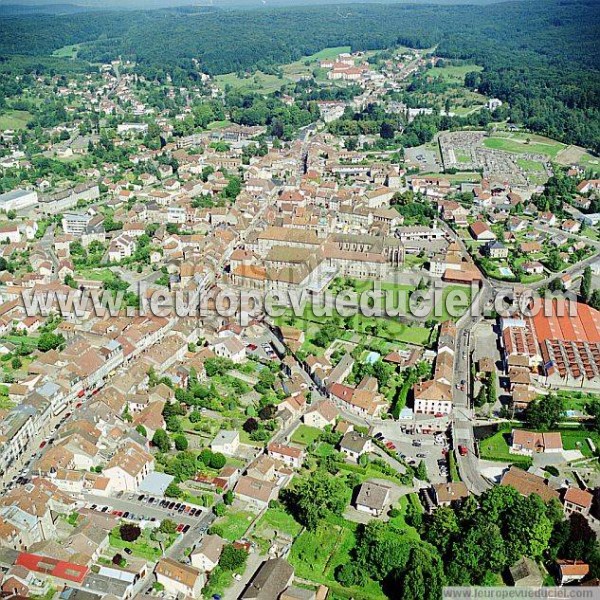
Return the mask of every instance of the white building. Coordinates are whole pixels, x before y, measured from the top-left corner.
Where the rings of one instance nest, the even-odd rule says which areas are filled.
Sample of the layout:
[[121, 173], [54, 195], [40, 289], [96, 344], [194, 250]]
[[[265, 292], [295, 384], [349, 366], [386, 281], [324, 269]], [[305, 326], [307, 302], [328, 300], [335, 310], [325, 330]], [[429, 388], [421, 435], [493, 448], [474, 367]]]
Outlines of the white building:
[[239, 433], [238, 431], [229, 431], [221, 430], [214, 439], [211, 444], [210, 447], [213, 452], [219, 452], [226, 455], [232, 456], [236, 454], [238, 450], [240, 442]]
[[38, 202], [38, 195], [36, 191], [18, 189], [0, 195], [0, 210], [8, 211], [11, 210], [18, 210], [36, 205]]

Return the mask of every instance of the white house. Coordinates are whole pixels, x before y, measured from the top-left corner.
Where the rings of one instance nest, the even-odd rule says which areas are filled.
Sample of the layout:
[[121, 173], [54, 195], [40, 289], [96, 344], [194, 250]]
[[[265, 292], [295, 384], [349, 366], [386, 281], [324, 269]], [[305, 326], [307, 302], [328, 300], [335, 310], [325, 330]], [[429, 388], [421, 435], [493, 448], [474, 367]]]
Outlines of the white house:
[[223, 549], [225, 542], [219, 535], [206, 535], [198, 547], [194, 549], [190, 556], [192, 565], [202, 571], [209, 572], [213, 570], [217, 565]]
[[206, 581], [205, 575], [197, 568], [193, 566], [183, 564], [171, 558], [163, 558], [156, 564], [155, 573], [157, 582], [164, 586], [165, 591], [176, 596], [180, 594], [184, 597], [199, 598], [202, 589]]
[[215, 354], [220, 357], [229, 359], [236, 363], [240, 363], [244, 361], [246, 357], [246, 347], [237, 336], [231, 336], [218, 341], [212, 347], [212, 349]]
[[240, 443], [239, 431], [231, 431], [221, 430], [213, 440], [211, 443], [210, 447], [213, 452], [219, 452], [226, 455], [232, 456], [237, 453]]
[[382, 515], [389, 501], [390, 488], [386, 486], [372, 482], [366, 482], [362, 483], [354, 505], [358, 511], [363, 512], [378, 517]]
[[150, 472], [154, 470], [154, 458], [148, 453], [132, 442], [117, 452], [109, 462], [107, 468], [103, 470], [103, 475], [109, 479], [114, 490], [117, 491], [127, 491], [136, 492], [142, 481]]
[[306, 425], [320, 429], [324, 429], [328, 425], [334, 425], [339, 412], [333, 403], [328, 400], [326, 400], [311, 408], [303, 417], [303, 420]]

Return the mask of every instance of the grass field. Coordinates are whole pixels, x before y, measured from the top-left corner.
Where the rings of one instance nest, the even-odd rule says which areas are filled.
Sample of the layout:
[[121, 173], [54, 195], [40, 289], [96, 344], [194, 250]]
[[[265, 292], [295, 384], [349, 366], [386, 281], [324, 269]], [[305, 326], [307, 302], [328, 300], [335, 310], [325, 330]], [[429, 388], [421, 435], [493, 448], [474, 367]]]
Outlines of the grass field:
[[68, 45], [60, 48], [53, 52], [53, 56], [65, 58], [77, 58], [78, 52], [80, 48], [81, 44], [75, 44], [71, 45]]
[[216, 76], [216, 82], [222, 88], [228, 85], [232, 87], [235, 91], [246, 90], [253, 91], [263, 94], [269, 94], [279, 90], [284, 86], [305, 75], [309, 75], [318, 65], [319, 61], [334, 57], [341, 53], [350, 52], [351, 48], [348, 46], [327, 48], [312, 55], [304, 57], [292, 63], [282, 66], [283, 76], [271, 75], [259, 71], [246, 77], [240, 77], [235, 73], [230, 73]]
[[342, 53], [347, 53], [351, 52], [351, 46], [342, 46], [340, 47], [336, 47], [328, 48], [309, 56], [304, 57], [294, 62], [283, 66], [283, 71], [288, 78], [297, 79], [302, 76], [311, 74], [313, 70], [319, 66], [318, 63], [323, 60], [332, 59]]
[[413, 527], [407, 524], [405, 520], [408, 505], [411, 504], [419, 510], [422, 511], [422, 506], [416, 494], [413, 493], [400, 497], [397, 507], [399, 509], [401, 514], [390, 519], [390, 524], [404, 531], [407, 537], [415, 539], [420, 539], [419, 532]]
[[[113, 548], [121, 550], [125, 548], [131, 548], [133, 556], [137, 556], [154, 562], [160, 558], [162, 554], [159, 543], [150, 538], [151, 529], [143, 529], [139, 538], [132, 542], [122, 540], [120, 534], [118, 526], [109, 534], [109, 543]], [[176, 536], [174, 535], [169, 538], [165, 544], [165, 548], [169, 547], [174, 541]]]
[[264, 514], [258, 522], [254, 531], [257, 536], [269, 529], [275, 530], [294, 537], [298, 535], [302, 529], [301, 525], [295, 521], [293, 517], [280, 508], [269, 508]]
[[501, 430], [492, 436], [480, 442], [480, 457], [487, 460], [495, 460], [510, 463], [520, 467], [526, 469], [531, 465], [531, 458], [509, 453], [509, 442], [511, 430]]
[[25, 128], [27, 124], [33, 116], [27, 111], [10, 110], [0, 116], [0, 130], [14, 129], [13, 130]]
[[[376, 317], [364, 317], [360, 315], [354, 315], [350, 324], [345, 330], [349, 334], [347, 339], [350, 339], [353, 331], [360, 334], [364, 334], [368, 328], [379, 325], [377, 337], [390, 342], [397, 342], [424, 345], [428, 343], [430, 334], [429, 329], [416, 325], [408, 325], [401, 323], [395, 319]], [[294, 317], [289, 310], [284, 317], [279, 317], [276, 323], [287, 324], [291, 318], [291, 325], [306, 332], [306, 340], [303, 349], [312, 352], [317, 351], [312, 342], [321, 325], [331, 320], [332, 317], [315, 315], [311, 307], [307, 305], [301, 317]]]
[[[510, 430], [501, 430], [492, 436], [480, 442], [480, 450], [481, 458], [512, 463], [525, 468], [531, 464], [530, 458], [512, 454], [509, 451]], [[568, 428], [562, 427], [558, 430], [561, 434], [564, 450], [579, 450], [584, 456], [588, 457], [592, 456], [592, 452], [587, 440], [589, 438], [593, 441], [596, 447], [600, 447], [600, 434], [579, 427], [575, 428]]]
[[335, 581], [334, 574], [338, 566], [351, 561], [350, 554], [356, 543], [355, 531], [356, 525], [345, 521], [343, 526], [338, 523], [334, 524], [326, 523], [321, 525], [313, 532], [306, 530], [294, 542], [289, 558], [290, 564], [294, 567], [296, 576], [327, 585], [335, 597], [344, 598], [353, 598], [357, 600], [382, 600], [386, 597], [377, 582], [369, 581], [362, 587], [344, 588]]
[[294, 431], [291, 440], [294, 443], [300, 444], [308, 446], [319, 438], [322, 432], [319, 429], [302, 424]]
[[291, 81], [283, 77], [281, 78], [277, 76], [266, 74], [259, 71], [247, 77], [240, 77], [235, 73], [230, 73], [216, 76], [216, 82], [222, 89], [229, 85], [235, 91], [245, 90], [252, 91], [262, 94], [270, 94], [280, 89], [285, 85]]
[[116, 275], [109, 268], [87, 269], [76, 269], [76, 276], [80, 277], [94, 281], [100, 281], [105, 283], [113, 281], [117, 279]]
[[243, 511], [238, 511], [236, 512], [230, 512], [216, 521], [213, 526], [219, 530], [219, 535], [232, 542], [238, 540], [243, 537], [255, 517], [252, 513]]
[[215, 121], [209, 124], [207, 127], [208, 130], [215, 130], [224, 128], [229, 126], [233, 123], [232, 122], [228, 120], [223, 120], [219, 121]]
[[508, 133], [506, 134], [497, 134], [484, 140], [484, 146], [491, 149], [501, 150], [507, 152], [520, 154], [524, 153], [545, 155], [551, 158], [555, 158], [559, 152], [565, 148], [565, 144], [539, 135], [518, 133]]
[[440, 77], [449, 83], [464, 83], [465, 75], [470, 72], [476, 71], [478, 72], [483, 70], [483, 67], [473, 64], [465, 64], [467, 65], [453, 66], [448, 66], [440, 68], [433, 67], [426, 71], [425, 76]]

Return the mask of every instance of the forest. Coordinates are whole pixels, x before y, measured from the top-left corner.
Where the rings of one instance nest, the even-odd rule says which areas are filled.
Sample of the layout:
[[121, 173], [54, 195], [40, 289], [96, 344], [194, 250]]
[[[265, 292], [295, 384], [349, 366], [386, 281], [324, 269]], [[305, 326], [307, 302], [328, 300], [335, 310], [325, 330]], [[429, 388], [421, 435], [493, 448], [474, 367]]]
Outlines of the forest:
[[65, 45], [82, 44], [77, 56], [82, 61], [103, 62], [119, 57], [135, 60], [140, 71], [162, 81], [168, 71], [179, 82], [196, 81], [199, 69], [210, 74], [266, 69], [293, 61], [327, 47], [349, 45], [355, 50], [381, 49], [399, 44], [420, 48], [436, 48], [436, 55], [452, 59], [463, 59], [483, 66], [485, 70], [466, 79], [470, 87], [509, 102], [511, 119], [533, 130], [564, 141], [600, 151], [600, 60], [597, 39], [600, 22], [600, 5], [592, 0], [551, 0], [543, 2], [510, 2], [474, 7], [466, 5], [353, 5], [342, 10], [335, 6], [272, 8], [258, 11], [182, 8], [170, 10], [86, 13], [71, 15], [25, 15], [0, 17], [0, 66], [21, 56], [38, 57], [38, 61], [19, 59], [28, 72], [47, 68], [43, 58]]

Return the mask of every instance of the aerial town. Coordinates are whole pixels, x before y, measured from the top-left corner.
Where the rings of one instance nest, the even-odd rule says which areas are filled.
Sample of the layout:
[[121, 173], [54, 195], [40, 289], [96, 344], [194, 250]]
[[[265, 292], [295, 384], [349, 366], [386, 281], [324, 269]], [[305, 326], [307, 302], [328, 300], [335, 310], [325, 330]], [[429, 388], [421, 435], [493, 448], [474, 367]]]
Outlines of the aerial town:
[[[529, 132], [503, 117], [504, 103], [463, 86], [469, 66], [451, 66], [429, 52], [405, 48], [355, 53], [339, 47], [284, 67], [284, 79], [262, 74], [201, 75], [192, 89], [165, 80], [158, 86], [126, 59], [98, 65], [94, 72], [41, 75], [23, 84], [22, 96], [48, 107], [33, 128], [0, 120], [0, 367], [0, 588], [2, 597], [77, 600], [169, 598], [319, 600], [405, 598], [390, 591], [390, 581], [410, 588], [420, 568], [426, 580], [452, 554], [455, 566], [440, 575], [456, 585], [598, 585], [600, 516], [600, 189], [598, 159], [584, 149]], [[377, 289], [395, 302], [396, 314], [344, 311]], [[430, 117], [448, 120], [486, 114], [486, 125], [444, 128], [419, 138]], [[247, 304], [273, 294], [303, 298], [304, 304], [272, 311]], [[202, 310], [179, 314], [170, 304], [183, 293], [202, 301]], [[227, 312], [217, 306], [223, 296], [242, 299]], [[143, 309], [159, 294], [167, 310]], [[270, 100], [243, 104], [244, 90]], [[258, 113], [264, 108], [281, 115], [267, 124]], [[538, 312], [520, 299], [536, 293]], [[413, 311], [431, 296], [428, 312]]]

